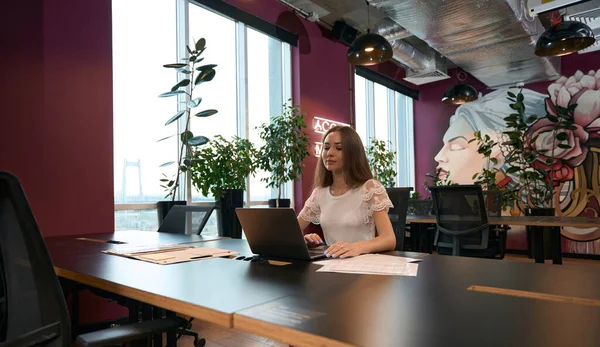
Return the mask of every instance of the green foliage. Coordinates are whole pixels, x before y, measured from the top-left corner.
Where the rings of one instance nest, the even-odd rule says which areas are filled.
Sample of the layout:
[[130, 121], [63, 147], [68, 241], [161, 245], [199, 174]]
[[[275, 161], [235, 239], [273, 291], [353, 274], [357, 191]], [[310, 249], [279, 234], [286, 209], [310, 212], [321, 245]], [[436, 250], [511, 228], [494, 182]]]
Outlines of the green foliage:
[[[185, 130], [173, 136], [178, 136], [180, 145], [177, 162], [170, 162], [162, 164], [161, 168], [177, 163], [177, 171], [174, 178], [169, 178], [164, 174], [161, 180], [161, 185], [167, 193], [166, 198], [169, 197], [174, 201], [180, 182], [180, 177], [182, 172], [187, 172], [191, 169], [190, 165], [191, 161], [192, 149], [194, 147], [202, 146], [210, 141], [206, 137], [195, 135], [190, 131], [192, 110], [198, 107], [203, 99], [199, 97], [194, 98], [194, 88], [200, 84], [212, 81], [216, 74], [215, 67], [218, 66], [213, 64], [196, 67], [197, 64], [204, 59], [200, 57], [206, 48], [206, 41], [203, 37], [197, 41], [193, 51], [188, 45], [187, 50], [189, 54], [189, 58], [184, 58], [182, 63], [176, 63], [163, 65], [165, 68], [172, 69], [186, 77], [171, 87], [170, 91], [159, 95], [159, 97], [185, 96], [186, 101], [179, 104], [185, 107], [180, 110], [164, 124], [169, 125], [184, 117], [185, 126]], [[216, 114], [217, 110], [212, 109], [199, 112], [193, 115], [196, 117], [207, 117]], [[160, 141], [173, 137], [169, 136], [159, 140]]]
[[520, 201], [522, 196], [530, 208], [543, 207], [548, 205], [552, 197], [552, 186], [545, 178], [547, 174], [544, 170], [537, 168], [531, 165], [537, 160], [538, 154], [530, 144], [535, 143], [537, 136], [535, 136], [528, 131], [530, 125], [538, 118], [535, 116], [526, 116], [526, 110], [523, 101], [523, 97], [522, 90], [516, 95], [508, 91], [508, 100], [512, 102], [509, 106], [516, 112], [505, 118], [507, 130], [503, 132], [508, 138], [500, 147], [505, 158], [507, 167], [506, 173], [512, 175], [517, 178], [517, 184], [512, 191], [502, 196], [511, 202], [515, 200]]
[[386, 187], [390, 188], [395, 186], [397, 173], [395, 170], [396, 164], [395, 160], [396, 152], [388, 150], [388, 143], [389, 143], [391, 147], [391, 142], [386, 142], [382, 140], [378, 140], [374, 138], [371, 138], [371, 143], [369, 147], [367, 147], [366, 152], [370, 167], [375, 178], [379, 181]]
[[425, 174], [425, 176], [431, 178], [433, 182], [429, 183], [427, 179], [424, 180], [424, 187], [429, 191], [428, 187], [433, 186], [442, 186], [453, 185], [455, 184], [451, 182], [450, 177], [450, 171], [447, 172], [446, 176], [442, 179], [439, 178], [440, 174], [442, 170], [441, 168], [437, 169], [435, 174], [431, 174], [429, 173]]
[[224, 190], [231, 189], [246, 189], [246, 185], [247, 177], [256, 171], [256, 166], [255, 162], [256, 154], [256, 149], [250, 141], [235, 136], [231, 140], [227, 140], [218, 134], [211, 142], [209, 146], [205, 146], [192, 152], [192, 159], [185, 162], [190, 168], [192, 183], [203, 195], [208, 196], [209, 193], [217, 199], [223, 195]]
[[259, 136], [264, 141], [264, 145], [258, 150], [258, 168], [270, 173], [270, 176], [262, 179], [261, 180], [267, 183], [267, 187], [278, 188], [278, 194], [277, 199], [281, 199], [281, 186], [286, 182], [297, 179], [302, 172], [303, 168], [303, 161], [309, 154], [308, 150], [309, 142], [309, 138], [305, 131], [306, 125], [304, 118], [304, 112], [300, 109], [298, 105], [291, 105], [291, 100], [289, 100], [289, 104], [283, 105], [284, 109], [282, 115], [273, 117], [270, 123], [264, 123], [256, 128], [260, 130]]
[[409, 198], [411, 200], [420, 200], [421, 198], [420, 193], [417, 191], [412, 193], [411, 194]]

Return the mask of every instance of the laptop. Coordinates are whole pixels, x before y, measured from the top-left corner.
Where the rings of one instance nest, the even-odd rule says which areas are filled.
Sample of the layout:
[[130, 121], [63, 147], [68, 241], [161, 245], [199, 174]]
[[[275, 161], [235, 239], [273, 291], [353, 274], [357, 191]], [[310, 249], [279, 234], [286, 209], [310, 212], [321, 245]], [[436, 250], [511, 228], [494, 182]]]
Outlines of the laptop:
[[266, 257], [287, 259], [313, 260], [324, 258], [325, 245], [318, 247], [309, 249], [306, 244], [295, 213], [293, 209], [289, 208], [236, 208], [237, 215], [249, 245], [253, 253]]

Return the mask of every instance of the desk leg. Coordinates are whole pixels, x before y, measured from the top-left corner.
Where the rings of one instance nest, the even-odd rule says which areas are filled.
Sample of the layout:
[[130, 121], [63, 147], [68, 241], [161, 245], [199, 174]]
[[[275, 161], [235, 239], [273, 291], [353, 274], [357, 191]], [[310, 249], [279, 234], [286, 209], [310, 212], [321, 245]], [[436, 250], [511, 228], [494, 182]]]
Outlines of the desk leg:
[[533, 244], [533, 251], [536, 264], [537, 263], [544, 263], [544, 248], [543, 233], [544, 231], [542, 227], [532, 227], [532, 231], [533, 235], [532, 234]]
[[[167, 347], [176, 347], [177, 343], [177, 339], [176, 332], [174, 331], [169, 331], [171, 332], [167, 332], [166, 335], [167, 339], [166, 344]], [[170, 311], [166, 311], [166, 317], [174, 317], [176, 314], [174, 312]]]
[[[152, 307], [152, 311], [153, 319], [162, 319], [164, 316], [164, 312], [163, 308], [155, 307], [156, 306]], [[154, 336], [153, 347], [162, 347], [163, 345], [163, 335], [161, 334], [155, 334]]]
[[561, 228], [559, 227], [553, 227], [552, 230], [552, 252], [553, 264], [562, 264], [561, 238]]

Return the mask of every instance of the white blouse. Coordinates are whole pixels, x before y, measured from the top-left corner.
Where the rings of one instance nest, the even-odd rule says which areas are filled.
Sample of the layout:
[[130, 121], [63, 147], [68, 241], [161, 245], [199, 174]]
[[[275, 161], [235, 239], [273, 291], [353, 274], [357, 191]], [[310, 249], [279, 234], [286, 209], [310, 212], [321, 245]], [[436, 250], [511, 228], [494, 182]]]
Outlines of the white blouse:
[[341, 196], [332, 196], [328, 187], [316, 187], [298, 216], [308, 222], [321, 225], [324, 235], [326, 244], [331, 245], [337, 241], [353, 242], [369, 240], [375, 238], [376, 234], [373, 212], [385, 210], [387, 212], [393, 205], [388, 196], [385, 188], [378, 180], [372, 179], [366, 182], [360, 187], [349, 190]]

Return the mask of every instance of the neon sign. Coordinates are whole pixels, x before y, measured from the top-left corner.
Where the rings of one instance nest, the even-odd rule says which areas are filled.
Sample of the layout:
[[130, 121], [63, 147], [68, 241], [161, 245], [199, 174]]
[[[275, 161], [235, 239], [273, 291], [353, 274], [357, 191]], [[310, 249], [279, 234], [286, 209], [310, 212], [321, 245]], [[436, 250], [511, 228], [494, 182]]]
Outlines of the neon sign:
[[313, 131], [316, 133], [324, 134], [325, 133], [331, 128], [335, 126], [351, 126], [348, 124], [331, 120], [319, 117], [314, 117], [313, 120]]

